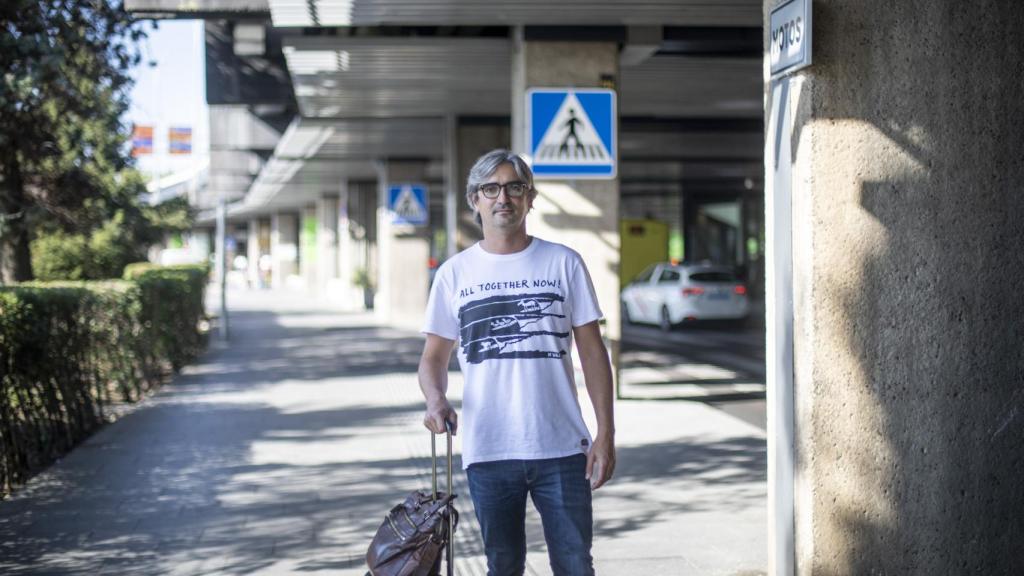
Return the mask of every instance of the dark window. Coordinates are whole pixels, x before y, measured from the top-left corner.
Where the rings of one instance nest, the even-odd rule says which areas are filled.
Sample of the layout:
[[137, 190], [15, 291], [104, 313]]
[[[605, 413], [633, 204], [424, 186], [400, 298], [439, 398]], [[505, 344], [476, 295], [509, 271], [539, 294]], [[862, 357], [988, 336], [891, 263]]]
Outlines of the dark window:
[[670, 269], [665, 269], [667, 270], [663, 270], [659, 278], [658, 283], [667, 283], [676, 282], [680, 280], [681, 275], [679, 271]]
[[648, 266], [645, 270], [635, 277], [632, 283], [635, 284], [647, 283], [650, 279], [657, 265], [651, 264], [653, 265]]
[[694, 282], [713, 283], [737, 283], [738, 279], [735, 274], [728, 272], [697, 272], [689, 275], [689, 279]]

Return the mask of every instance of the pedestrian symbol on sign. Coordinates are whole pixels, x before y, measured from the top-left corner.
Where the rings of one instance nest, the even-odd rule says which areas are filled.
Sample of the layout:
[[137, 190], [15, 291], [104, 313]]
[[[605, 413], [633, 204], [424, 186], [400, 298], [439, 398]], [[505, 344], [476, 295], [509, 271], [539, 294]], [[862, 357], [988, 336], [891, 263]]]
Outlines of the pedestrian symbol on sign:
[[424, 212], [423, 208], [413, 195], [411, 187], [405, 185], [401, 190], [395, 206], [395, 212], [404, 219], [415, 220], [422, 218]]
[[423, 185], [404, 184], [389, 186], [389, 207], [393, 214], [393, 224], [409, 224], [420, 225], [425, 224], [428, 220], [426, 201], [426, 189]]
[[575, 150], [577, 153], [586, 151], [581, 143], [576, 132], [576, 127], [580, 122], [575, 116], [574, 110], [570, 108], [569, 111], [570, 117], [565, 123], [568, 128], [568, 132], [559, 149], [559, 156], [568, 155], [568, 143], [570, 138], [575, 140]]

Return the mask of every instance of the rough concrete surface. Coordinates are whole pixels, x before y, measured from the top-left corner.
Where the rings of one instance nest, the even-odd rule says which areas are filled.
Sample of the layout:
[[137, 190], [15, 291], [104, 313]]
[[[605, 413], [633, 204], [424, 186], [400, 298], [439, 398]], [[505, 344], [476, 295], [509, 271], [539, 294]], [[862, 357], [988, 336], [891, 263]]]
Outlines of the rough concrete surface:
[[1020, 450], [1024, 436], [1024, 305], [1019, 293], [1024, 276], [1024, 256], [1019, 248], [1024, 237], [1024, 131], [1024, 5], [1014, 2], [891, 2], [846, 0], [814, 2], [814, 62], [797, 93], [793, 203], [798, 471], [797, 562], [799, 574], [1024, 574], [1024, 451]]

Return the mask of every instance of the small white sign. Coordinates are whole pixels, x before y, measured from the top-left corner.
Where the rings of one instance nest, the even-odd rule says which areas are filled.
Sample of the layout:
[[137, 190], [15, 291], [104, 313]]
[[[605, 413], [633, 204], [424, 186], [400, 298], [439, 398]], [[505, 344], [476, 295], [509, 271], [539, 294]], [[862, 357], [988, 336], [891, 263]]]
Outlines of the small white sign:
[[770, 14], [770, 70], [772, 79], [811, 65], [812, 51], [811, 0], [790, 0], [773, 9]]

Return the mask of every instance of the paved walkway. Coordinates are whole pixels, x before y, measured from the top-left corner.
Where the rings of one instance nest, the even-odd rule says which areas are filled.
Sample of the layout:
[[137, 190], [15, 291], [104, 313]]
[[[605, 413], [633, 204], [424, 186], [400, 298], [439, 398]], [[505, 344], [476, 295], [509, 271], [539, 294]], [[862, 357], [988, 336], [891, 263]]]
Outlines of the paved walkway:
[[[297, 294], [231, 293], [233, 339], [228, 346], [214, 347], [171, 385], [87, 441], [0, 506], [0, 574], [364, 574], [364, 549], [384, 514], [405, 492], [429, 485], [429, 436], [420, 424], [422, 406], [414, 373], [422, 341], [417, 334], [375, 325], [369, 316], [329, 312]], [[614, 482], [595, 493], [597, 571], [602, 575], [762, 575], [767, 564], [764, 432], [702, 403], [630, 401], [617, 403], [619, 466]], [[455, 475], [463, 521], [456, 536], [458, 575], [484, 575], [485, 565], [463, 475]], [[550, 575], [538, 518], [530, 515], [528, 575]], [[457, 371], [450, 378], [454, 398], [460, 396], [461, 380]]]

